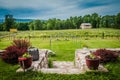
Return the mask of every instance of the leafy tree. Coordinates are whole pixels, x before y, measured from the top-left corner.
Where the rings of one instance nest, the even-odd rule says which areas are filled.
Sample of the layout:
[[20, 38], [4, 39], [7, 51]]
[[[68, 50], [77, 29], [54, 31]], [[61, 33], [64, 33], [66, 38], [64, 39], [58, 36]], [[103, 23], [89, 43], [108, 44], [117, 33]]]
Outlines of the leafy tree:
[[18, 30], [29, 30], [29, 28], [28, 23], [16, 23], [16, 26]]
[[111, 16], [108, 15], [104, 16], [101, 18], [100, 24], [102, 27], [109, 28], [113, 28], [115, 24], [115, 16]]
[[33, 23], [34, 27], [34, 30], [42, 30], [42, 24], [41, 20], [35, 20]]
[[91, 16], [89, 15], [85, 15], [83, 18], [83, 22], [86, 23], [90, 23], [91, 19]]
[[83, 21], [82, 16], [78, 16], [80, 17], [77, 17], [75, 22], [76, 22], [77, 29], [81, 28], [80, 27], [80, 25]]
[[91, 23], [94, 29], [95, 28], [99, 28], [100, 18], [98, 14], [97, 13], [93, 13], [91, 16]]
[[9, 31], [10, 28], [16, 28], [14, 27], [15, 21], [14, 23], [15, 18], [14, 20], [13, 15], [8, 15], [10, 14], [6, 15], [5, 16], [5, 30], [8, 31]]
[[34, 26], [33, 22], [30, 22], [28, 26], [29, 26], [29, 30], [34, 30]]
[[47, 29], [50, 30], [56, 29], [55, 28], [56, 18], [52, 18], [54, 19], [49, 19], [47, 22]]
[[61, 28], [61, 23], [60, 19], [57, 19], [55, 22], [55, 29], [58, 30]]
[[120, 29], [120, 13], [118, 13], [115, 19], [116, 23], [116, 28]]
[[47, 22], [45, 21], [43, 21], [42, 24], [42, 30], [46, 30], [47, 28], [47, 24], [46, 26]]
[[91, 23], [94, 29], [95, 28], [102, 28], [100, 27], [107, 28], [119, 28], [120, 30], [120, 13], [119, 13], [116, 15], [110, 15], [100, 16], [99, 14], [95, 13], [91, 14], [85, 15], [83, 17], [81, 16], [74, 16], [74, 17], [72, 16], [69, 18], [65, 20], [55, 19], [57, 18], [50, 19], [46, 21], [36, 20], [33, 21], [28, 23], [16, 23], [15, 25], [14, 19], [12, 15], [6, 15], [5, 18], [5, 22], [4, 24], [0, 24], [0, 30], [9, 30], [11, 28], [18, 28], [18, 30], [29, 30], [27, 29], [32, 30], [52, 30], [57, 29], [55, 30], [64, 29], [77, 29], [75, 28], [79, 29], [81, 23]]
[[0, 31], [3, 31], [4, 30], [3, 23], [0, 23]]

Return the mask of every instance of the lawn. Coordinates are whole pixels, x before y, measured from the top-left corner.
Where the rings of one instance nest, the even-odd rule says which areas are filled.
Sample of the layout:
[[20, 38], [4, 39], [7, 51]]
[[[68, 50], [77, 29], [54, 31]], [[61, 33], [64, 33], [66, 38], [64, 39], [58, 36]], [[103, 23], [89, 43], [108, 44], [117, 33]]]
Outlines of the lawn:
[[[50, 49], [56, 53], [56, 56], [51, 58], [52, 60], [67, 61], [73, 61], [74, 59], [74, 54], [76, 49], [80, 49], [83, 48], [83, 45], [87, 45], [89, 49], [90, 48], [120, 48], [120, 30], [114, 29], [92, 29], [88, 30], [65, 30], [41, 31], [34, 31], [28, 32], [30, 31], [25, 31], [21, 32], [16, 35], [17, 38], [25, 38], [30, 39], [31, 45], [40, 49], [47, 48], [45, 49]], [[18, 73], [14, 72], [19, 68], [19, 65], [11, 65], [4, 63], [0, 58], [0, 80], [15, 80], [13, 79], [20, 80], [120, 80], [119, 73], [120, 75], [120, 67], [119, 69], [120, 63], [120, 56], [118, 61], [114, 63], [110, 63], [104, 64], [107, 69], [108, 67], [109, 72], [107, 73], [89, 72], [88, 72], [84, 74], [69, 75], [51, 74], [44, 74], [40, 72], [34, 72], [30, 71], [25, 73]], [[0, 40], [0, 49], [4, 49], [12, 43], [13, 37], [9, 37], [1, 39]], [[101, 35], [102, 32], [105, 32], [104, 40], [101, 36]], [[87, 33], [87, 34], [91, 34], [91, 35], [82, 36]], [[4, 35], [4, 32], [2, 32], [2, 35]], [[96, 36], [97, 34], [97, 38]], [[74, 35], [76, 36], [73, 36]], [[91, 36], [92, 35], [92, 38]]]
[[104, 73], [100, 72], [102, 73], [94, 72], [87, 72], [84, 74], [73, 74], [69, 75], [65, 74], [46, 74], [39, 72], [34, 72], [30, 71], [25, 73], [20, 72], [22, 73], [17, 73], [15, 72], [18, 67], [20, 66], [16, 65], [13, 65], [15, 66], [7, 64], [0, 60], [0, 80], [120, 80], [120, 75], [119, 77], [120, 71], [120, 67], [119, 69], [120, 63], [119, 65], [120, 61], [120, 57], [119, 60], [117, 62], [113, 63], [109, 63], [105, 64], [105, 68], [106, 66], [109, 71], [108, 73]]
[[[29, 41], [33, 44], [31, 45], [40, 49], [46, 48], [44, 49], [50, 49], [56, 53], [56, 57], [53, 57], [52, 60], [67, 61], [73, 61], [74, 59], [74, 54], [76, 49], [80, 49], [83, 48], [84, 43], [85, 44], [90, 48], [120, 48], [120, 40], [116, 39], [117, 40], [111, 39], [112, 40], [106, 39], [92, 39], [88, 40], [76, 39], [78, 40], [74, 39], [70, 39], [69, 41], [65, 41], [65, 40], [61, 38], [61, 40], [59, 40], [53, 39], [51, 42], [51, 48], [50, 45], [50, 40], [49, 38], [43, 39], [45, 40], [38, 38], [34, 38]], [[12, 41], [6, 40], [2, 40], [0, 43], [0, 49], [4, 49], [7, 47], [5, 46], [11, 45]]]

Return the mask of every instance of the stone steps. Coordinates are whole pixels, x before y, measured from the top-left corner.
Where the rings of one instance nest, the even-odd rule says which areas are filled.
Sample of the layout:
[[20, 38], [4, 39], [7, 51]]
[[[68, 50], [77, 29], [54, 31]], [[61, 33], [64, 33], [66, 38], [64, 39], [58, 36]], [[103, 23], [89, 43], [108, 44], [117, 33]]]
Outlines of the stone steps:
[[64, 74], [79, 74], [83, 72], [79, 69], [77, 67], [76, 69], [73, 62], [65, 61], [53, 61], [53, 68], [43, 68], [36, 71], [40, 71], [44, 73], [51, 73]]
[[56, 68], [60, 68], [64, 69], [69, 68], [75, 68], [74, 63], [75, 62], [65, 61], [53, 61], [53, 67]]
[[42, 72], [45, 73], [51, 73], [64, 74], [79, 74], [84, 72], [80, 71], [81, 70], [76, 68], [68, 69], [56, 68], [46, 68], [48, 69], [43, 69], [37, 70]]
[[[33, 69], [33, 71], [41, 71], [42, 73], [57, 73], [57, 74], [82, 74], [85, 73], [86, 71], [93, 71], [88, 69], [88, 68], [86, 68], [81, 70], [80, 68], [77, 68], [75, 67], [73, 62], [66, 62], [66, 61], [53, 61], [53, 68], [42, 68], [42, 69]], [[108, 70], [101, 65], [100, 64], [98, 70], [96, 70], [96, 71], [99, 71], [99, 72], [108, 72]], [[16, 72], [23, 72], [23, 69], [21, 68], [18, 69]], [[94, 71], [95, 71], [95, 70]]]

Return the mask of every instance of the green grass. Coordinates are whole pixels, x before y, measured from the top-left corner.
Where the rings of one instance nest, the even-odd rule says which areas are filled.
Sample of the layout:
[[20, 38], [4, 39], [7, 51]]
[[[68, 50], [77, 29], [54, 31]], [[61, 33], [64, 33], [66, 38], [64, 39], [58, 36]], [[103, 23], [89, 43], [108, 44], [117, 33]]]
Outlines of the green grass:
[[[74, 60], [75, 52], [76, 49], [80, 49], [83, 48], [83, 45], [87, 45], [90, 48], [120, 48], [120, 37], [105, 37], [105, 39], [103, 39], [100, 37], [89, 37], [91, 36], [85, 37], [80, 37], [76, 38], [76, 37], [72, 39], [73, 38], [68, 36], [66, 37], [65, 37], [66, 35], [71, 34], [76, 35], [76, 31], [78, 35], [80, 34], [84, 34], [85, 32], [89, 32], [90, 34], [94, 34], [98, 33], [105, 32], [108, 34], [115, 35], [120, 35], [120, 30], [114, 29], [90, 29], [88, 30], [62, 30], [44, 31], [33, 31], [31, 32], [27, 31], [21, 32], [16, 35], [16, 37], [21, 38], [28, 38], [29, 35], [31, 35], [34, 37], [38, 36], [40, 37], [34, 38], [31, 38], [30, 41], [33, 44], [31, 45], [40, 49], [47, 48], [45, 49], [50, 49], [56, 53], [56, 56], [49, 59], [52, 59], [50, 60], [68, 61], [72, 61]], [[0, 58], [0, 80], [15, 80], [13, 79], [20, 80], [120, 80], [119, 73], [120, 75], [120, 67], [119, 69], [120, 63], [120, 57], [118, 61], [119, 62], [105, 64], [105, 68], [106, 67], [110, 70], [108, 71], [110, 72], [106, 73], [88, 72], [84, 74], [69, 75], [55, 74], [44, 74], [40, 72], [34, 72], [30, 71], [25, 73], [15, 73], [16, 69], [18, 69], [19, 65], [11, 65], [4, 63]], [[12, 39], [9, 39], [9, 36], [8, 38], [0, 39], [0, 49], [4, 49], [12, 43]], [[51, 47], [50, 44], [50, 39], [49, 37], [45, 38], [41, 37], [40, 36], [40, 35], [44, 35], [44, 34], [49, 36], [52, 35], [58, 34], [58, 37], [53, 37], [51, 41]], [[63, 33], [62, 37], [59, 36], [61, 36], [61, 32]], [[4, 35], [4, 32], [2, 32], [2, 35]], [[67, 39], [69, 40], [64, 40]], [[57, 40], [58, 39], [60, 40]]]
[[84, 74], [73, 74], [69, 75], [65, 74], [46, 74], [39, 72], [34, 72], [30, 71], [23, 73], [24, 72], [17, 73], [15, 72], [16, 70], [19, 66], [17, 65], [11, 65], [4, 63], [0, 58], [0, 80], [15, 80], [13, 79], [18, 80], [120, 80], [120, 75], [119, 77], [120, 71], [120, 67], [119, 69], [120, 63], [119, 65], [120, 61], [120, 57], [119, 60], [117, 62], [113, 63], [109, 63], [105, 64], [105, 68], [106, 66], [109, 71], [108, 73], [96, 72], [87, 72]]
[[[56, 53], [56, 57], [53, 57], [52, 60], [67, 61], [73, 61], [74, 59], [74, 54], [76, 49], [81, 49], [85, 43], [89, 48], [120, 48], [120, 40], [117, 39], [113, 40], [115, 39], [108, 40], [110, 39], [96, 39], [86, 40], [76, 39], [78, 40], [74, 39], [70, 39], [69, 41], [65, 41], [65, 40], [61, 38], [61, 40], [59, 41], [55, 39], [52, 40], [51, 47], [50, 46], [50, 40], [49, 38], [43, 39], [45, 40], [38, 38], [34, 38], [30, 40], [32, 44], [32, 46], [36, 47], [40, 49], [46, 48], [44, 49], [50, 49]], [[4, 49], [8, 46], [11, 45], [12, 42], [7, 39], [6, 41], [5, 39], [1, 41], [0, 44], [0, 49]]]

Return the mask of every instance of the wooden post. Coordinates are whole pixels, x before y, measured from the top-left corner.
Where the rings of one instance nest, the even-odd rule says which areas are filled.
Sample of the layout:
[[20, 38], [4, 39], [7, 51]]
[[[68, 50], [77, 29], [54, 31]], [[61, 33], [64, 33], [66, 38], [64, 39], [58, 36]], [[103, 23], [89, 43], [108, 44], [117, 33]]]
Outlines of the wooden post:
[[29, 43], [31, 38], [30, 34], [29, 33], [28, 39], [29, 37]]
[[104, 31], [102, 34], [102, 39], [104, 39]]
[[52, 38], [50, 34], [50, 49], [51, 49], [52, 43], [52, 39], [51, 38]]

